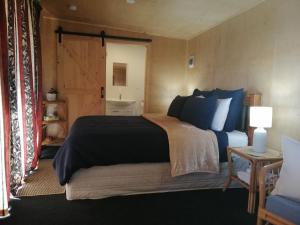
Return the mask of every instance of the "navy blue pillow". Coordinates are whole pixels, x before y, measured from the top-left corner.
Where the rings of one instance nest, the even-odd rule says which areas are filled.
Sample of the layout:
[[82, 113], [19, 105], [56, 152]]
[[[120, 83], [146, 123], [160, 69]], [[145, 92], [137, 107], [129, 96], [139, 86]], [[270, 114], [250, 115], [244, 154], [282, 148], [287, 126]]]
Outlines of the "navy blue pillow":
[[195, 89], [193, 92], [193, 96], [198, 96], [202, 95], [202, 96], [206, 97], [206, 98], [211, 96], [214, 95], [215, 91], [215, 90], [206, 91], [202, 91], [198, 89]]
[[189, 96], [178, 96], [180, 95], [176, 96], [174, 100], [171, 103], [169, 107], [167, 115], [170, 116], [179, 118], [181, 114], [182, 110], [183, 107], [186, 101]]
[[206, 130], [210, 128], [213, 119], [217, 104], [217, 97], [215, 96], [210, 97], [206, 98], [201, 98], [193, 96], [190, 96], [186, 101], [182, 110], [180, 117], [181, 120], [189, 123], [201, 129]]
[[223, 130], [227, 132], [230, 132], [236, 129], [238, 124], [241, 117], [243, 107], [244, 93], [243, 89], [233, 90], [222, 90], [217, 88], [215, 92], [219, 99], [232, 98], [230, 105], [229, 110], [225, 124]]

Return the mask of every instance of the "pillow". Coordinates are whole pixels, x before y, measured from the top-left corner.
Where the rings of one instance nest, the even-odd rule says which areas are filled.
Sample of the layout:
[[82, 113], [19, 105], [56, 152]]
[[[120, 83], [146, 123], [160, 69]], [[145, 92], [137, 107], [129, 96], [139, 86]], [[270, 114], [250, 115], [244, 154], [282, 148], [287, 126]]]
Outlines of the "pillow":
[[215, 93], [218, 97], [220, 99], [232, 98], [230, 105], [229, 110], [226, 121], [224, 127], [224, 131], [229, 132], [235, 130], [240, 121], [242, 112], [244, 96], [244, 92], [243, 89], [233, 90], [226, 90], [216, 89]]
[[179, 95], [175, 97], [171, 103], [169, 108], [168, 111], [167, 115], [170, 116], [179, 118], [183, 107], [186, 100], [187, 100], [188, 96], [179, 96]]
[[195, 89], [193, 92], [193, 96], [200, 96], [209, 97], [213, 95], [214, 95], [215, 90], [206, 91], [202, 91], [198, 89]]
[[210, 128], [215, 111], [216, 110], [217, 100], [216, 96], [214, 96], [207, 98], [198, 98], [194, 96], [190, 96], [186, 101], [182, 110], [180, 118], [183, 121], [190, 123], [199, 128], [205, 130]]
[[300, 165], [299, 161], [300, 157], [300, 142], [299, 142], [288, 137], [284, 136], [282, 140], [283, 164], [280, 172], [280, 176], [275, 186], [275, 189], [271, 193], [275, 195], [279, 195], [290, 198], [300, 201], [300, 178], [299, 173], [300, 169]]
[[226, 121], [229, 110], [230, 105], [232, 98], [228, 98], [226, 99], [218, 99], [217, 102], [216, 112], [215, 113], [212, 122], [211, 129], [217, 131], [222, 131], [224, 127], [225, 121]]

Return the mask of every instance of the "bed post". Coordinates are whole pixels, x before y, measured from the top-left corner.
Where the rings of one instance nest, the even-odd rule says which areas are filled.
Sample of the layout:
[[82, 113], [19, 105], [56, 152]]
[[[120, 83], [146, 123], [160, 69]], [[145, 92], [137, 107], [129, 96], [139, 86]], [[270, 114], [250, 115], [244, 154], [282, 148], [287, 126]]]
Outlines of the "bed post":
[[252, 106], [260, 106], [261, 104], [261, 94], [259, 93], [247, 93], [246, 96], [245, 101], [245, 105], [246, 105], [248, 109], [247, 110], [247, 120], [246, 125], [248, 137], [248, 145], [252, 145], [253, 141], [253, 134], [254, 128], [250, 127], [249, 124], [250, 115], [249, 112], [249, 107]]

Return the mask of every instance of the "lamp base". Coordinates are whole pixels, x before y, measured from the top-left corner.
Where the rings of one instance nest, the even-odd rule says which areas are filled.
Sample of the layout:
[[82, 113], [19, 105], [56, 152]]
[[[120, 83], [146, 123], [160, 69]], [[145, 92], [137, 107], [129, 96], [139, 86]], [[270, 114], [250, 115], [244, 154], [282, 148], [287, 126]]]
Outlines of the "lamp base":
[[266, 151], [267, 133], [267, 131], [263, 128], [257, 128], [254, 130], [253, 139], [253, 151], [259, 153], [265, 153]]

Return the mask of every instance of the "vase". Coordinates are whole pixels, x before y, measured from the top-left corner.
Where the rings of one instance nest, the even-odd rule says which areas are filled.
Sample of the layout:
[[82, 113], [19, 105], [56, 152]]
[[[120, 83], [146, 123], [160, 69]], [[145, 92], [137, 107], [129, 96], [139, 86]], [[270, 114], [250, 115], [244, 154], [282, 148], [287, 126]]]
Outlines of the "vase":
[[56, 98], [57, 94], [53, 93], [47, 93], [46, 96], [47, 100], [50, 101], [56, 101]]

